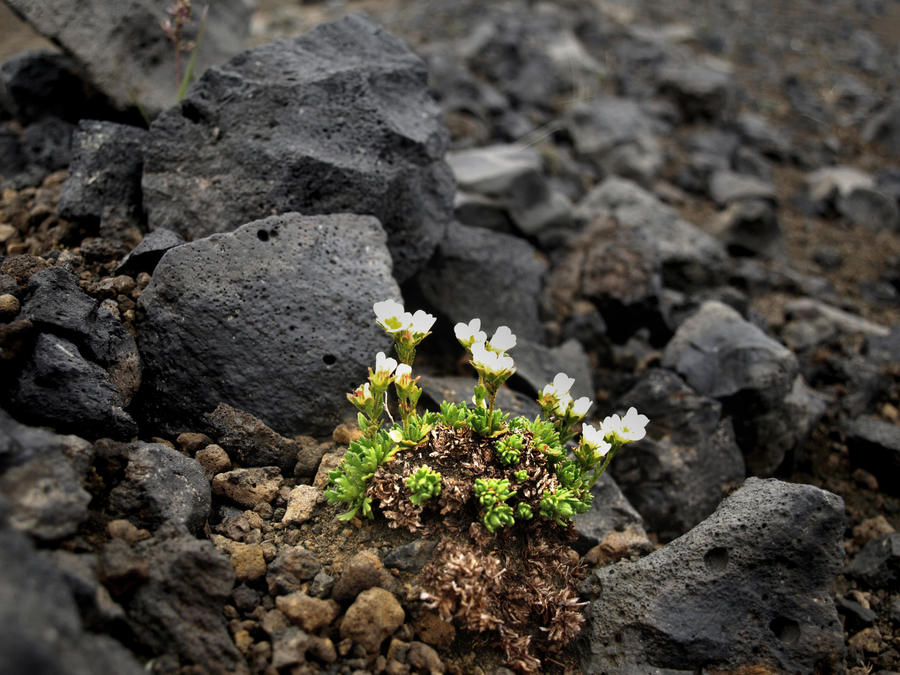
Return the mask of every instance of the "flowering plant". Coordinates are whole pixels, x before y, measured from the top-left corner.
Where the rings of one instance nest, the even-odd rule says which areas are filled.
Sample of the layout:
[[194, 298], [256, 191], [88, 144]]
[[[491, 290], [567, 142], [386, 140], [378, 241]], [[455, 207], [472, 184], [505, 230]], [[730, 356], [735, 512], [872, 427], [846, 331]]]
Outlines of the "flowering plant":
[[[538, 401], [542, 414], [532, 420], [521, 416], [512, 418], [495, 407], [499, 389], [516, 371], [511, 354], [517, 338], [507, 326], [498, 327], [489, 340], [478, 319], [456, 324], [454, 332], [477, 376], [471, 403], [442, 401], [439, 411], [418, 412], [421, 389], [413, 370], [416, 347], [429, 335], [436, 317], [420, 310], [409, 314], [399, 302], [386, 300], [373, 305], [377, 323], [393, 338], [397, 360], [379, 352], [367, 380], [347, 397], [357, 409], [362, 437], [350, 446], [341, 465], [329, 474], [331, 487], [325, 494], [329, 501], [347, 505], [349, 509], [338, 517], [347, 521], [359, 514], [373, 519], [376, 506], [393, 527], [444, 535], [425, 574], [429, 597], [445, 619], [458, 619], [471, 630], [498, 629], [508, 661], [520, 670], [537, 672], [541, 662], [532, 653], [533, 640], [549, 653], [573, 639], [583, 622], [575, 590], [578, 574], [571, 566], [564, 542], [575, 516], [591, 508], [591, 489], [623, 446], [643, 438], [648, 419], [631, 407], [623, 417], [613, 414], [596, 426], [583, 422], [592, 404], [586, 396], [574, 400], [570, 393], [575, 380], [562, 372], [541, 390]], [[503, 592], [533, 608], [536, 616], [552, 617], [535, 632], [528, 611], [513, 619], [492, 614], [497, 601], [488, 585], [478, 582], [479, 574], [496, 581], [502, 579]], [[382, 429], [382, 415], [390, 424]], [[557, 603], [549, 615], [548, 603]]]
[[[515, 364], [508, 352], [516, 346], [516, 337], [507, 326], [499, 326], [489, 340], [479, 318], [454, 326], [455, 337], [470, 356], [470, 362], [478, 377], [472, 399], [473, 407], [458, 403], [442, 402], [440, 412], [418, 413], [417, 405], [422, 392], [412, 368], [416, 348], [430, 333], [436, 317], [423, 311], [407, 312], [401, 303], [390, 299], [374, 303], [376, 321], [393, 339], [398, 361], [380, 351], [366, 381], [347, 397], [359, 411], [357, 419], [363, 437], [351, 447], [342, 465], [329, 475], [333, 487], [325, 493], [330, 501], [347, 503], [351, 509], [339, 517], [349, 520], [361, 510], [364, 516], [372, 517], [371, 496], [367, 496], [368, 485], [378, 468], [391, 460], [399, 449], [419, 447], [438, 429], [469, 430], [491, 441], [498, 462], [517, 482], [527, 482], [528, 470], [519, 466], [524, 456], [537, 451], [555, 475], [556, 484], [542, 489], [532, 504], [519, 500], [530, 519], [533, 508], [550, 520], [563, 526], [591, 506], [590, 490], [624, 445], [644, 437], [647, 417], [630, 408], [623, 418], [616, 414], [606, 417], [598, 428], [586, 423], [581, 425], [581, 437], [568, 454], [567, 445], [576, 435], [575, 427], [583, 421], [592, 404], [588, 397], [572, 398], [570, 392], [575, 380], [562, 372], [541, 390], [538, 400], [544, 419], [509, 418], [495, 407], [498, 390], [515, 372]], [[490, 532], [514, 524], [513, 508], [504, 503], [517, 492], [513, 491], [484, 508], [481, 521]], [[438, 492], [424, 497], [422, 477], [436, 475], [427, 485], [440, 485], [440, 474], [430, 470], [407, 484], [415, 497], [413, 503], [420, 507]], [[476, 485], [474, 495], [483, 506], [498, 493], [496, 486], [488, 493]], [[395, 421], [390, 411], [388, 393], [392, 383], [400, 421]], [[382, 414], [386, 414], [392, 424], [386, 432], [382, 428]]]

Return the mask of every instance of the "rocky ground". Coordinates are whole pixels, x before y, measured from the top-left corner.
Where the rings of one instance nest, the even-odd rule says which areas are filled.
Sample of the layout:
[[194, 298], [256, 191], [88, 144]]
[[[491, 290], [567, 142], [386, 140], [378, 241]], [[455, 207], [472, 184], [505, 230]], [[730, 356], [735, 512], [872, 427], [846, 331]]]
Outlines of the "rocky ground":
[[[238, 1], [210, 14], [206, 58], [217, 64], [176, 105], [171, 52], [154, 13], [88, 4], [59, 26], [18, 0], [7, 1], [35, 27], [0, 15], [0, 407], [0, 671], [91, 673], [509, 672], [900, 672], [900, 70], [900, 4], [887, 0], [808, 2], [500, 2], [371, 0], [297, 3], [263, 0], [252, 14]], [[341, 508], [324, 500], [327, 478], [356, 432], [346, 398], [389, 342], [374, 324], [373, 301], [400, 298], [439, 317], [416, 362], [429, 404], [469, 397], [472, 383], [451, 326], [476, 316], [517, 333], [516, 373], [499, 403], [507, 410], [535, 415], [534, 395], [560, 370], [572, 375], [596, 418], [634, 406], [651, 418], [647, 437], [617, 458], [567, 540], [585, 621], [580, 637], [559, 652], [541, 652], [542, 663], [504, 658], [496, 633], [469, 631], [434, 602], [441, 533], [416, 536], [377, 521], [337, 521]], [[51, 45], [34, 28], [61, 45], [63, 52], [19, 53]], [[339, 18], [361, 8], [373, 18]]]

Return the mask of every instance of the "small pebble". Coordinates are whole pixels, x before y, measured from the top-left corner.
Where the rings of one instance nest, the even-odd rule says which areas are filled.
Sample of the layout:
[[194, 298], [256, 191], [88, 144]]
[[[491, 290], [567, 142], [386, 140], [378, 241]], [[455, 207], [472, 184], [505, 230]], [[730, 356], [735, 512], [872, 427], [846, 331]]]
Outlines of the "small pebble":
[[11, 294], [0, 295], [0, 317], [5, 318], [12, 318], [20, 311], [20, 304], [17, 298]]
[[226, 451], [218, 445], [214, 444], [210, 444], [196, 452], [195, 458], [202, 466], [208, 478], [220, 473], [224, 473], [231, 469], [231, 461]]

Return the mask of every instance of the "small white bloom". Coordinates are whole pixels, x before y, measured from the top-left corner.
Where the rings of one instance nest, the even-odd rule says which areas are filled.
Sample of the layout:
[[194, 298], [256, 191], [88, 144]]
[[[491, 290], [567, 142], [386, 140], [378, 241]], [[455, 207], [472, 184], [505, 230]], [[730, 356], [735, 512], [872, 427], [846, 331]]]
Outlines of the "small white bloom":
[[404, 310], [403, 305], [393, 300], [390, 299], [374, 303], [373, 308], [376, 315], [376, 322], [384, 328], [389, 333], [399, 332], [408, 328], [412, 325], [413, 319], [412, 315]]
[[456, 337], [459, 342], [468, 348], [474, 343], [483, 342], [487, 341], [487, 336], [485, 332], [481, 330], [481, 322], [479, 318], [474, 318], [467, 324], [461, 322], [454, 325], [454, 332]]
[[507, 326], [502, 325], [497, 328], [489, 343], [491, 348], [492, 349], [499, 352], [505, 352], [512, 348], [516, 345], [516, 337]]
[[490, 374], [500, 375], [514, 370], [514, 363], [512, 358], [506, 355], [493, 352], [488, 350], [483, 342], [479, 342], [472, 345], [472, 349], [473, 363], [477, 370], [484, 371]]
[[582, 442], [592, 448], [598, 457], [604, 457], [611, 449], [611, 444], [605, 441], [602, 429], [597, 429], [591, 425], [587, 424], [582, 424]]
[[614, 436], [615, 437], [621, 437], [621, 431], [622, 423], [620, 417], [616, 414], [605, 417], [601, 423], [601, 427], [600, 427], [604, 437]]
[[422, 310], [418, 310], [412, 315], [411, 326], [410, 326], [412, 334], [423, 334], [429, 332], [436, 320], [436, 317]]
[[555, 410], [555, 414], [561, 417], [565, 415], [569, 407], [574, 402], [568, 393], [555, 394], [556, 405]]
[[410, 365], [402, 363], [396, 366], [395, 374], [395, 378], [401, 379], [405, 377], [411, 376], [412, 370]]
[[384, 352], [378, 352], [376, 356], [376, 363], [375, 372], [381, 375], [388, 376], [392, 374], [397, 367], [397, 362], [395, 359], [385, 356]]
[[553, 382], [545, 386], [542, 392], [545, 395], [550, 394], [561, 397], [569, 392], [574, 383], [574, 378], [570, 378], [564, 372], [559, 372], [554, 378]]
[[649, 421], [649, 417], [638, 413], [635, 407], [630, 407], [621, 422], [621, 435], [624, 440], [631, 441], [638, 441], [645, 437], [646, 433], [645, 427]]
[[592, 404], [591, 400], [586, 397], [580, 397], [574, 401], [572, 413], [578, 417], [584, 417]]
[[612, 435], [624, 443], [641, 440], [646, 434], [646, 426], [649, 420], [645, 415], [639, 414], [634, 407], [630, 407], [627, 412], [624, 418], [620, 418], [619, 415], [615, 414], [604, 419], [601, 425], [605, 437]]

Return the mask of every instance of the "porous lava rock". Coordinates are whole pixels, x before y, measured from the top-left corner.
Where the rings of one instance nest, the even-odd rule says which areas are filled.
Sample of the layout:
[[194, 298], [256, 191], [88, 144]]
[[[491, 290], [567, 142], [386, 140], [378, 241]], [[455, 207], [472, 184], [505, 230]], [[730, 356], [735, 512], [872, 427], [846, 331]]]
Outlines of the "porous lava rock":
[[388, 351], [391, 342], [373, 320], [372, 305], [378, 300], [401, 297], [393, 277], [383, 229], [374, 217], [344, 214], [308, 217], [293, 213], [249, 223], [232, 233], [219, 234], [172, 249], [162, 259], [138, 303], [142, 312], [138, 340], [146, 365], [146, 411], [164, 427], [180, 431], [203, 427], [203, 418], [222, 402], [252, 414], [280, 433], [329, 433], [347, 411], [345, 394], [359, 384], [377, 351]]
[[151, 228], [167, 227], [195, 238], [229, 230], [260, 217], [292, 211], [313, 214], [347, 212], [375, 215], [387, 229], [397, 277], [401, 282], [417, 271], [432, 253], [452, 215], [453, 175], [442, 158], [449, 139], [427, 87], [425, 65], [406, 45], [364, 15], [353, 15], [318, 27], [305, 36], [261, 46], [207, 71], [180, 104], [161, 114], [151, 127], [143, 178], [144, 204]]
[[583, 584], [583, 589], [597, 598], [586, 609], [587, 625], [579, 643], [581, 666], [585, 672], [647, 672], [660, 665], [677, 670], [709, 669], [786, 672], [840, 671], [844, 655], [843, 630], [828, 587], [843, 568], [843, 502], [838, 496], [811, 486], [750, 478], [708, 518], [685, 535], [637, 562], [625, 562], [597, 569]]

